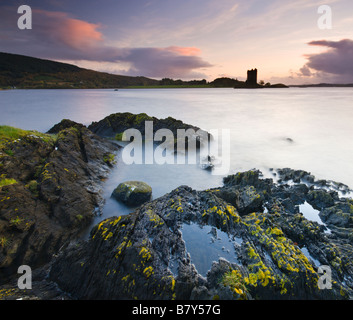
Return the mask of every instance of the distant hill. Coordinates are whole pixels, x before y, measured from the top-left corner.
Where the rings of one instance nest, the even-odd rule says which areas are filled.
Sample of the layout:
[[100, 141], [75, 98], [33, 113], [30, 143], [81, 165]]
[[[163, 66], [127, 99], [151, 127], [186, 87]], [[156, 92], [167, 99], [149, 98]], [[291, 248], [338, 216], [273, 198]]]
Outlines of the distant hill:
[[110, 88], [223, 88], [282, 88], [287, 86], [280, 84], [272, 85], [268, 83], [264, 85], [258, 84], [254, 86], [249, 86], [246, 82], [224, 77], [208, 82], [204, 79], [187, 81], [165, 78], [157, 80], [141, 76], [137, 77], [117, 75], [85, 69], [74, 65], [16, 54], [4, 53], [0, 52], [0, 89], [5, 88], [34, 89], [64, 89], [68, 88], [81, 89]]
[[353, 84], [340, 84], [324, 83], [320, 83], [318, 84], [312, 84], [294, 85], [290, 85], [290, 87], [308, 88], [313, 87], [353, 87]]
[[115, 88], [131, 86], [149, 86], [158, 85], [160, 81], [144, 77], [136, 77], [116, 75], [80, 68], [74, 65], [14, 54], [4, 53], [0, 53], [0, 88], [9, 88], [13, 87], [26, 89], [41, 88]]

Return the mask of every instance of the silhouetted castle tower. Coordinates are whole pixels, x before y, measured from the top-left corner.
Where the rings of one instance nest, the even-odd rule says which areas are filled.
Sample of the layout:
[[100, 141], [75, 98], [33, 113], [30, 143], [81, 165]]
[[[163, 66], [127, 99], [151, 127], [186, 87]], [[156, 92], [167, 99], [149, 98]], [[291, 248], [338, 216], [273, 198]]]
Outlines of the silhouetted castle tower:
[[247, 71], [247, 78], [246, 83], [252, 85], [256, 85], [257, 83], [257, 69], [252, 69]]

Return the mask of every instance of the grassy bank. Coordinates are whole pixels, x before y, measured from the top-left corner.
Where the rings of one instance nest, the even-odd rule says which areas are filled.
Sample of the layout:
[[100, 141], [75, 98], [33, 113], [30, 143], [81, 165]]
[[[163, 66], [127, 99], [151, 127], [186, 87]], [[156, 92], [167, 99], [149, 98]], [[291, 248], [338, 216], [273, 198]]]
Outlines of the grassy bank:
[[[56, 138], [56, 136], [42, 133], [32, 130], [25, 130], [4, 125], [0, 125], [0, 150], [4, 148], [8, 143], [15, 141], [15, 140], [24, 138], [28, 136], [33, 136], [41, 138], [44, 142], [50, 143], [54, 143]], [[6, 152], [6, 150], [5, 149], [5, 153], [10, 153], [10, 151]]]

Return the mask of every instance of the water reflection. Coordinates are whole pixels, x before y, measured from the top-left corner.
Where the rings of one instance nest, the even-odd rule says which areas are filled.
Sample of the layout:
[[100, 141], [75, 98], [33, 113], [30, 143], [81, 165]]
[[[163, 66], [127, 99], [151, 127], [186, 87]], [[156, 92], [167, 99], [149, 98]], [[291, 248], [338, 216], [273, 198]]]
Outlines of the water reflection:
[[242, 241], [241, 238], [234, 238], [221, 230], [210, 226], [201, 226], [195, 223], [189, 223], [191, 224], [184, 223], [181, 228], [183, 240], [185, 241], [186, 248], [191, 257], [191, 261], [195, 266], [197, 270], [201, 275], [206, 276], [212, 265], [212, 261], [217, 261], [221, 258], [224, 258], [230, 262], [239, 264], [234, 246], [240, 246]]

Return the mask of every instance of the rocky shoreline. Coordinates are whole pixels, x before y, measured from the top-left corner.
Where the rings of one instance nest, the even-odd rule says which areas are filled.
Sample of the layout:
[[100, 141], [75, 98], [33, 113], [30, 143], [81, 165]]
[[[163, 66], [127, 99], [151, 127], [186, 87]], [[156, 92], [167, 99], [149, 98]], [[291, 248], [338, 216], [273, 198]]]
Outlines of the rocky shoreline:
[[[93, 228], [87, 241], [79, 240], [79, 232], [92, 221], [102, 203], [100, 189], [113, 164], [107, 156], [117, 151], [117, 145], [110, 140], [99, 137], [84, 126], [64, 119], [49, 132], [56, 135], [55, 140], [27, 136], [18, 142], [8, 141], [1, 150], [12, 150], [10, 154], [0, 153], [0, 170], [18, 182], [0, 188], [0, 236], [9, 240], [0, 247], [0, 299], [117, 299], [162, 300], [219, 299], [223, 300], [260, 299], [351, 299], [353, 286], [353, 200], [347, 197], [351, 191], [346, 185], [318, 179], [306, 171], [287, 169], [272, 170], [273, 179], [263, 177], [258, 169], [225, 176], [223, 187], [200, 191], [182, 186], [159, 198], [143, 204], [130, 214], [105, 219]], [[17, 288], [17, 266], [27, 263], [34, 269], [32, 290], [23, 291]], [[197, 250], [206, 254], [196, 255], [192, 249], [193, 243], [187, 239], [189, 227], [211, 240], [200, 244]], [[332, 289], [320, 289], [321, 266], [327, 266], [331, 269]], [[306, 219], [301, 206], [306, 203], [319, 213], [321, 223]], [[219, 254], [217, 259], [203, 259], [212, 252]], [[116, 129], [110, 135], [117, 134]]]
[[[79, 243], [62, 252], [53, 264], [49, 277], [62, 289], [78, 299], [183, 299], [350, 299], [352, 292], [352, 233], [351, 222], [341, 210], [346, 206], [351, 208], [352, 200], [338, 197], [337, 191], [321, 190], [316, 180], [311, 187], [299, 182], [292, 184], [276, 184], [270, 179], [261, 179], [260, 171], [249, 171], [226, 177], [222, 188], [199, 191], [183, 186], [160, 198], [143, 205], [130, 215], [106, 219], [93, 229], [89, 241]], [[202, 227], [211, 226], [215, 234], [222, 232], [227, 234], [234, 247], [235, 262], [231, 262], [222, 257], [208, 266], [210, 270], [205, 277], [199, 273], [183, 239], [183, 227], [192, 223]], [[305, 200], [325, 213], [328, 209], [336, 219], [320, 214], [332, 233], [325, 233], [325, 227], [306, 219], [297, 209]], [[319, 290], [318, 283], [320, 276], [317, 269], [321, 265], [331, 266], [332, 274], [332, 290]], [[312, 176], [302, 171], [286, 170], [296, 178]], [[205, 251], [212, 249], [212, 244], [204, 243]]]
[[61, 247], [66, 245], [91, 223], [94, 216], [100, 212], [104, 201], [100, 192], [103, 182], [108, 176], [111, 164], [104, 160], [105, 156], [117, 152], [118, 146], [95, 135], [85, 127], [73, 123], [52, 135], [41, 135], [34, 133], [25, 132], [17, 139], [3, 139], [0, 157], [2, 177], [9, 178], [15, 183], [0, 187], [0, 231], [1, 235], [0, 268], [0, 283], [6, 282], [7, 277], [16, 273], [19, 265], [29, 265], [35, 268], [49, 262], [53, 254], [56, 254]]

